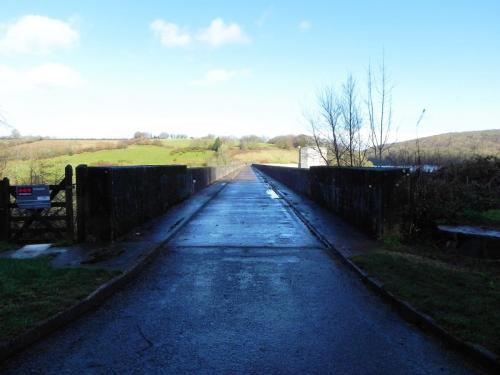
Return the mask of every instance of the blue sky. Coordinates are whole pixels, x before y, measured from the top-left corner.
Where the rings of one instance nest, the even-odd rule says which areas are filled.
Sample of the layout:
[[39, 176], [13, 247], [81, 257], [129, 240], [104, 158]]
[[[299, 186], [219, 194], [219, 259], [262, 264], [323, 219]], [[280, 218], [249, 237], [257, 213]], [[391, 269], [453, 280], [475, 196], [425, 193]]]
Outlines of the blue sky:
[[229, 135], [302, 133], [309, 131], [302, 113], [311, 109], [317, 91], [326, 84], [340, 86], [349, 74], [354, 74], [360, 89], [364, 89], [368, 63], [378, 64], [384, 56], [393, 85], [394, 124], [400, 129], [395, 137], [400, 140], [415, 137], [415, 123], [423, 107], [427, 111], [419, 134], [426, 135], [455, 131], [500, 128], [500, 1], [309, 1], [305, 2], [267, 1], [238, 2], [234, 1], [47, 1], [0, 0], [0, 114], [22, 133], [69, 137], [127, 137], [137, 130], [203, 135], [208, 133]]

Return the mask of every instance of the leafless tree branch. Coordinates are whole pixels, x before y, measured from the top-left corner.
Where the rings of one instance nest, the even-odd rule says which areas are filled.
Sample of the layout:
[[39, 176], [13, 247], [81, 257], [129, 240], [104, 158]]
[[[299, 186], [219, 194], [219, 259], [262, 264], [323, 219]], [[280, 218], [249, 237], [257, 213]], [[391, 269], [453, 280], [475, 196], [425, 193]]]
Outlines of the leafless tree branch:
[[371, 143], [374, 151], [376, 163], [381, 166], [384, 152], [388, 148], [390, 139], [392, 132], [392, 87], [389, 82], [385, 64], [385, 59], [383, 58], [378, 75], [376, 77], [372, 71], [371, 64], [368, 68], [367, 81], [367, 98], [366, 100]]

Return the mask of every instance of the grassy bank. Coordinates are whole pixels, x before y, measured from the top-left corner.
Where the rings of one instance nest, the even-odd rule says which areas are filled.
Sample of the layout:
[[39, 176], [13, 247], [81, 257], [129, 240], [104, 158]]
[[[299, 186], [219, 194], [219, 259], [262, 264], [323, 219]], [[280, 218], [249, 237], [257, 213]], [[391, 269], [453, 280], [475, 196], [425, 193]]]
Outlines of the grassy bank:
[[466, 223], [470, 223], [474, 225], [487, 225], [495, 227], [500, 227], [500, 209], [490, 209], [482, 211], [472, 210], [466, 210], [464, 213], [464, 218]]
[[49, 257], [22, 260], [12, 259], [0, 259], [0, 341], [4, 341], [12, 338], [31, 328], [37, 323], [68, 307], [87, 296], [99, 286], [112, 278], [114, 274], [107, 271], [77, 268], [73, 269], [59, 269], [51, 267]]
[[0, 241], [0, 253], [6, 251], [14, 249], [17, 247], [16, 245], [8, 242], [2, 241]]
[[422, 255], [413, 254], [408, 252], [386, 251], [380, 251], [375, 253], [352, 257], [353, 261], [362, 268], [382, 281], [386, 289], [415, 306], [418, 310], [431, 316], [444, 328], [462, 340], [477, 343], [500, 355], [500, 320], [498, 319], [500, 311], [500, 263], [496, 261], [478, 260], [455, 256], [448, 256], [432, 252]]

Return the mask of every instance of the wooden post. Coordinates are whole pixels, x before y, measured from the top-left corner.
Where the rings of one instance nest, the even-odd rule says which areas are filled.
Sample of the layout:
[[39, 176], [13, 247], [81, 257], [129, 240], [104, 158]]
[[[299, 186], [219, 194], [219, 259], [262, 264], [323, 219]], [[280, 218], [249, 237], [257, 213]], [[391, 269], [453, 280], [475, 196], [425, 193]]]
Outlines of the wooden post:
[[9, 190], [10, 184], [9, 180], [6, 176], [0, 183], [0, 239], [4, 241], [10, 241], [10, 188]]
[[67, 165], [65, 168], [65, 181], [64, 185], [65, 191], [65, 197], [66, 219], [66, 230], [67, 228], [66, 237], [69, 242], [74, 242], [74, 223], [73, 200], [73, 187], [72, 183], [73, 175], [73, 170], [71, 165]]
[[88, 169], [87, 165], [78, 165], [76, 168], [76, 184], [77, 206], [77, 242], [84, 242], [86, 238], [86, 205], [85, 201], [86, 197], [86, 186]]

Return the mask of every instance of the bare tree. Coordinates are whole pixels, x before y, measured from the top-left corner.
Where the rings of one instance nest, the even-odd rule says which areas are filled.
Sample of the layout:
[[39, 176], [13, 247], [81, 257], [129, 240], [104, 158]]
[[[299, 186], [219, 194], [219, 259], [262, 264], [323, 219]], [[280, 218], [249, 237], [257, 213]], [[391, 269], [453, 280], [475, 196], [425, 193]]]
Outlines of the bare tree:
[[332, 165], [328, 157], [328, 154], [323, 151], [323, 148], [326, 144], [326, 140], [322, 134], [322, 130], [318, 119], [314, 118], [310, 115], [307, 115], [308, 119], [313, 135], [314, 148], [318, 151], [322, 159], [325, 161], [326, 165]]
[[384, 58], [380, 67], [379, 74], [375, 76], [372, 72], [371, 66], [369, 64], [367, 82], [367, 98], [366, 102], [367, 106], [368, 121], [370, 130], [370, 140], [374, 151], [376, 163], [381, 166], [384, 152], [388, 147], [392, 129], [392, 87], [388, 81]]
[[417, 153], [416, 162], [417, 166], [419, 166], [421, 165], [421, 161], [420, 142], [419, 136], [418, 129], [419, 131], [419, 126], [424, 116], [426, 110], [424, 108], [421, 113], [417, 121], [416, 126], [416, 155]]
[[[341, 107], [333, 86], [327, 86], [319, 92], [317, 96], [318, 114], [309, 117], [309, 121], [313, 135], [315, 146], [318, 151], [327, 164], [340, 166], [342, 161], [343, 151], [342, 130], [339, 121], [341, 114]], [[327, 150], [326, 156], [323, 150], [325, 146]]]
[[313, 119], [310, 116], [309, 120], [310, 124], [313, 134], [314, 147], [319, 153], [322, 159], [325, 161], [326, 165], [331, 165], [330, 159], [328, 157], [328, 153], [323, 151], [323, 146], [326, 145], [326, 140], [320, 135], [321, 133], [319, 129], [318, 122]]
[[[367, 89], [365, 95], [366, 113], [362, 110], [358, 87], [355, 79], [351, 74], [341, 88], [339, 97], [333, 86], [326, 86], [317, 96], [317, 104], [318, 108], [315, 115], [308, 118], [313, 135], [315, 146], [328, 165], [362, 166], [366, 164], [369, 151], [373, 150], [375, 164], [382, 165], [384, 154], [388, 149], [393, 130], [392, 117], [392, 87], [388, 80], [385, 62], [383, 59], [379, 72], [374, 75], [370, 64], [368, 68]], [[327, 147], [327, 155], [322, 151], [325, 146]]]
[[342, 95], [340, 101], [340, 111], [344, 136], [342, 137], [343, 145], [345, 152], [344, 163], [350, 166], [362, 166], [366, 160], [366, 154], [367, 148], [365, 142], [363, 141], [361, 132], [363, 125], [361, 110], [358, 98], [356, 82], [350, 74], [342, 88]]

